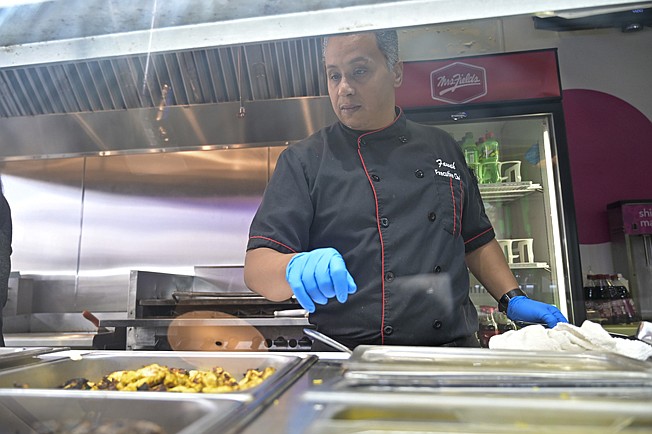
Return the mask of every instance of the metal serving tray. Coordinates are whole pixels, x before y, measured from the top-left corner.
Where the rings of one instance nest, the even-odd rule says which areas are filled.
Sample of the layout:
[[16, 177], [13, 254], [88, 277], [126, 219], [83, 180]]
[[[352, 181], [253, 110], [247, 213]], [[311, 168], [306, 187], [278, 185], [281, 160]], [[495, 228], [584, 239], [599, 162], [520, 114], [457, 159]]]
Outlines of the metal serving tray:
[[[19, 421], [24, 419], [19, 408], [27, 405], [34, 416], [31, 421], [45, 420], [66, 406], [78, 407], [84, 411], [110, 420], [113, 415], [132, 414], [149, 417], [154, 414], [153, 423], [159, 415], [163, 421], [179, 419], [185, 423], [172, 423], [172, 429], [178, 426], [183, 434], [217, 432], [224, 434], [236, 432], [248, 423], [281, 394], [317, 361], [317, 357], [309, 354], [197, 352], [176, 352], [70, 351], [41, 355], [42, 363], [0, 371], [0, 420], [4, 421], [4, 413]], [[63, 390], [57, 388], [69, 379], [82, 377], [95, 381], [112, 371], [137, 369], [152, 363], [184, 369], [209, 369], [216, 366], [220, 366], [237, 378], [242, 378], [247, 369], [261, 369], [272, 367], [277, 370], [262, 383], [247, 390], [223, 393], [182, 393], [143, 391], [138, 392]], [[197, 424], [192, 424], [195, 419], [182, 414], [186, 408], [202, 414], [207, 409], [214, 416], [201, 417]], [[16, 389], [15, 384], [28, 384], [29, 389]], [[106, 405], [112, 410], [107, 413], [99, 411]], [[163, 426], [169, 434], [171, 428], [164, 423]], [[191, 424], [187, 429], [181, 430], [184, 424]], [[17, 399], [21, 405], [17, 407], [13, 404]], [[212, 409], [206, 407], [206, 403], [213, 405]]]
[[36, 356], [48, 353], [65, 350], [65, 348], [37, 347], [0, 347], [0, 369], [38, 362], [39, 360]]
[[[85, 394], [81, 391], [60, 391], [4, 390], [0, 392], [0, 432], [20, 434], [36, 433], [92, 432], [72, 429], [86, 424], [96, 428], [107, 423], [122, 423], [147, 422], [156, 424], [167, 434], [199, 434], [211, 432], [210, 428], [218, 424], [226, 429], [236, 420], [230, 417], [245, 405], [233, 400], [217, 400], [199, 399], [192, 400], [178, 399], [167, 399], [162, 396], [149, 396], [145, 398], [135, 393], [127, 393], [122, 396], [104, 392]], [[124, 429], [111, 432], [128, 432]]]
[[477, 395], [457, 396], [430, 394], [389, 394], [367, 393], [324, 393], [306, 396], [304, 402], [296, 408], [304, 416], [304, 423], [290, 434], [414, 433], [561, 433], [578, 434], [649, 433], [652, 429], [652, 416], [649, 399], [632, 399], [625, 402], [615, 398], [569, 399], [562, 397], [538, 397], [534, 398], [499, 396], [489, 398]]
[[[216, 366], [222, 367], [238, 379], [242, 378], [248, 369], [262, 369], [272, 366], [276, 371], [261, 384], [246, 390], [214, 394], [202, 393], [183, 393], [135, 392], [144, 397], [148, 395], [164, 396], [179, 399], [186, 397], [211, 399], [227, 397], [231, 399], [243, 401], [252, 401], [273, 396], [297, 379], [311, 365], [318, 359], [314, 356], [305, 354], [256, 353], [194, 352], [162, 352], [158, 351], [144, 352], [109, 351], [66, 351], [53, 354], [40, 356], [44, 363], [0, 371], [0, 389], [12, 389], [19, 385], [28, 385], [29, 389], [54, 390], [70, 379], [83, 377], [92, 381], [97, 381], [111, 372], [121, 370], [134, 370], [153, 363], [170, 367], [190, 369], [209, 369]], [[129, 392], [113, 391], [81, 391], [86, 394], [103, 393], [124, 395]]]
[[360, 346], [355, 349], [349, 361], [345, 363], [344, 381], [350, 386], [354, 386], [439, 387], [443, 386], [526, 387], [557, 387], [652, 386], [652, 363], [637, 360], [614, 354], [585, 352], [581, 353], [558, 353], [484, 349], [480, 348], [455, 348]]

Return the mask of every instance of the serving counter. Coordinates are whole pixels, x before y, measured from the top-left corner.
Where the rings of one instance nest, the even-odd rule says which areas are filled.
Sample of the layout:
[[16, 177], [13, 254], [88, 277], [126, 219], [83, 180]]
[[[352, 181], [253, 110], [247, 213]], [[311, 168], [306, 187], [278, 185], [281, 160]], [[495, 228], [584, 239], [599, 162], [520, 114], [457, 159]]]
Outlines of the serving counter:
[[[81, 419], [88, 423], [124, 421], [156, 424], [167, 433], [311, 434], [363, 433], [437, 433], [441, 432], [514, 433], [635, 433], [652, 432], [652, 363], [599, 353], [538, 354], [530, 352], [476, 349], [361, 346], [350, 355], [344, 353], [174, 352], [65, 351], [33, 355], [31, 363], [0, 369], [0, 420], [15, 433], [60, 432], [43, 430], [44, 426]], [[62, 390], [55, 387], [75, 375], [97, 379], [113, 370], [136, 369], [150, 362], [192, 370], [220, 366], [238, 378], [249, 368], [274, 367], [274, 374], [252, 389], [216, 394], [202, 393], [128, 392], [108, 390]], [[15, 387], [29, 382], [27, 389]]]
[[322, 353], [318, 362], [268, 409], [243, 430], [244, 434], [265, 433], [269, 434], [406, 433], [635, 433], [652, 432], [652, 363], [604, 354], [547, 354], [479, 349], [394, 347], [357, 347], [351, 358], [341, 353]]

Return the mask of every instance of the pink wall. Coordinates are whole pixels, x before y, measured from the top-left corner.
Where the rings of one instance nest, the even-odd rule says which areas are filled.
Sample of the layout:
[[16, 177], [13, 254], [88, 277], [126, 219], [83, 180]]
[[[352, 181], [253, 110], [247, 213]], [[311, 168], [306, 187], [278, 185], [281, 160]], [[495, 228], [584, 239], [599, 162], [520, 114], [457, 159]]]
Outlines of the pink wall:
[[606, 205], [614, 201], [633, 199], [652, 199], [652, 122], [636, 108], [624, 101], [612, 95], [594, 90], [574, 89], [563, 90], [563, 102], [575, 203], [579, 240], [580, 244], [598, 244], [610, 241], [607, 222]]

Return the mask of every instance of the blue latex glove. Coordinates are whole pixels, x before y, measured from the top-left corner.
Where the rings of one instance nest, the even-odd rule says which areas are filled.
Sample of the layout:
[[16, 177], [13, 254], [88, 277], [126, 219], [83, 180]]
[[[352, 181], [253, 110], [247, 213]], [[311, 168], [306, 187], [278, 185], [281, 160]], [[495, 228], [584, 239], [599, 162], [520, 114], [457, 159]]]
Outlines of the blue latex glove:
[[330, 298], [336, 297], [341, 304], [347, 300], [349, 294], [353, 294], [358, 288], [347, 269], [343, 259], [339, 252], [333, 248], [321, 248], [308, 252], [303, 252], [296, 255], [289, 262], [286, 269], [286, 279], [290, 285], [298, 301], [304, 309], [311, 313], [315, 311], [315, 303], [323, 305], [327, 303]]
[[568, 321], [560, 311], [555, 306], [530, 299], [524, 296], [517, 296], [509, 301], [507, 308], [507, 317], [514, 321], [522, 321], [536, 323], [546, 323], [549, 328], [553, 328], [558, 322], [567, 323]]

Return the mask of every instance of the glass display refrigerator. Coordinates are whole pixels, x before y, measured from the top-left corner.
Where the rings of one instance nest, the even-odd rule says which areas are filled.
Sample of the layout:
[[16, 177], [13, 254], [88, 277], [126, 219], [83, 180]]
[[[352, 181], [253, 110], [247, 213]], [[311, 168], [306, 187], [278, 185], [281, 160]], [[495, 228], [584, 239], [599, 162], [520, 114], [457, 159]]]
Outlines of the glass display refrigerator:
[[[557, 305], [572, 323], [580, 325], [585, 319], [582, 276], [568, 156], [567, 152], [556, 49], [552, 49], [429, 61], [405, 62], [403, 83], [397, 93], [397, 104], [403, 108], [409, 118], [417, 122], [436, 126], [450, 133], [460, 145], [469, 166], [475, 173], [488, 217], [492, 221], [498, 241], [514, 274], [523, 290], [534, 299]], [[496, 307], [496, 302], [471, 274], [471, 298], [477, 307]]]

